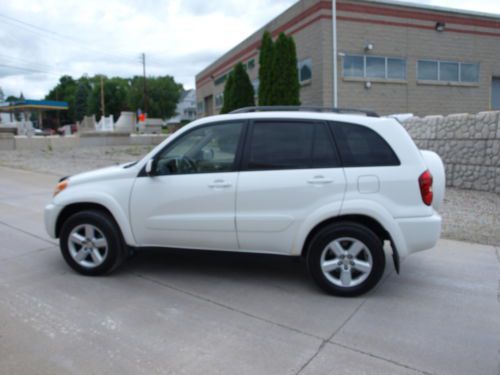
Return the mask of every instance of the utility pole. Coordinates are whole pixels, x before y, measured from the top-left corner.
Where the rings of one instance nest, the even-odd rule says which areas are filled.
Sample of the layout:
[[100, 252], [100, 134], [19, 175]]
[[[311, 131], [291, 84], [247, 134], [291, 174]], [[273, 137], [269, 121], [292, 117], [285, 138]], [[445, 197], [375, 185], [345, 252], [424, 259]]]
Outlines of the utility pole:
[[100, 83], [101, 101], [101, 105], [102, 117], [105, 117], [105, 107], [104, 90], [104, 82], [103, 75], [101, 75], [100, 78]]
[[333, 83], [332, 81], [333, 87], [333, 105], [336, 109], [338, 106], [338, 92], [337, 61], [338, 57], [337, 52], [337, 19], [336, 4], [336, 0], [332, 0], [332, 30], [333, 64]]
[[148, 108], [148, 102], [147, 91], [146, 72], [146, 62], [145, 53], [142, 53], [143, 76], [143, 91], [144, 89], [143, 96], [143, 105], [144, 109], [143, 111], [147, 116]]

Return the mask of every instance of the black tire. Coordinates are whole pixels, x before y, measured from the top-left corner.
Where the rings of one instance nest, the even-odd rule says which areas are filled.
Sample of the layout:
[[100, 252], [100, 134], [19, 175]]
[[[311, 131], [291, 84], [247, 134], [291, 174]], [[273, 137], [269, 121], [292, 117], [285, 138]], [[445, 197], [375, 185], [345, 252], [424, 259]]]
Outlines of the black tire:
[[[357, 296], [367, 292], [373, 288], [380, 280], [384, 272], [385, 266], [385, 254], [383, 250], [383, 242], [375, 233], [365, 226], [352, 222], [340, 222], [326, 226], [314, 235], [307, 250], [307, 264], [309, 272], [316, 284], [322, 289], [330, 294], [347, 297]], [[337, 261], [342, 262], [345, 260], [337, 257], [332, 251], [327, 252], [323, 255], [326, 247], [334, 241], [343, 238], [351, 238], [365, 245], [362, 251], [358, 256], [365, 259], [346, 259], [345, 262], [357, 260], [365, 261], [370, 260], [372, 265], [371, 270], [363, 274], [356, 269], [352, 263], [346, 265], [338, 263], [338, 267], [334, 266], [336, 269], [329, 272], [330, 280], [325, 274], [322, 269], [322, 255], [328, 261], [327, 256], [331, 256], [335, 265]], [[359, 284], [351, 286], [339, 285], [333, 282], [340, 278], [340, 273], [343, 272], [343, 267], [349, 267], [349, 271], [351, 275], [358, 275]], [[342, 247], [354, 244], [355, 241], [351, 242], [348, 240], [340, 241]], [[344, 254], [343, 257], [348, 258]]]
[[[77, 212], [69, 217], [64, 223], [61, 230], [60, 239], [60, 247], [62, 255], [68, 265], [80, 274], [91, 276], [97, 276], [109, 273], [116, 269], [126, 258], [126, 248], [119, 228], [113, 218], [103, 211], [93, 210]], [[107, 243], [104, 259], [100, 264], [94, 267], [86, 267], [78, 263], [72, 256], [70, 251], [69, 238], [72, 231], [78, 227], [86, 224], [90, 224], [101, 232]]]

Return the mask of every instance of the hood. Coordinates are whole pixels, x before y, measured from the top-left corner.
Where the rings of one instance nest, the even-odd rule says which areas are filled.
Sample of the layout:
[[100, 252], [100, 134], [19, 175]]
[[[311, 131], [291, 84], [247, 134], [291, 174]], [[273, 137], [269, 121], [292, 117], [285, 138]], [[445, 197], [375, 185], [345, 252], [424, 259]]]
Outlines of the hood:
[[131, 173], [134, 174], [138, 173], [132, 167], [136, 165], [131, 163], [126, 163], [124, 164], [118, 165], [94, 170], [74, 175], [68, 178], [71, 185], [77, 185], [90, 182], [110, 180], [123, 178], [128, 177]]

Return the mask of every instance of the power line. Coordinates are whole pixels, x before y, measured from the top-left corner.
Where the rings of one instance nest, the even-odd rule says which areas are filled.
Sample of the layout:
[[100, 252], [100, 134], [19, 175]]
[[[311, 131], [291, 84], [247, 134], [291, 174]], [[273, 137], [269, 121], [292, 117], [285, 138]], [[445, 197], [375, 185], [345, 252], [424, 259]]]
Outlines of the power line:
[[[61, 39], [68, 41], [72, 41], [80, 44], [82, 48], [86, 49], [91, 52], [105, 56], [126, 60], [133, 61], [131, 57], [125, 55], [107, 52], [100, 49], [94, 48], [88, 46], [89, 42], [84, 41], [74, 37], [61, 34], [48, 29], [44, 28], [38, 26], [21, 20], [16, 18], [0, 14], [0, 18], [2, 18], [8, 22], [11, 25], [22, 29], [29, 32], [36, 34], [41, 37], [57, 41], [61, 41]], [[70, 44], [69, 46], [73, 48], [81, 48]]]

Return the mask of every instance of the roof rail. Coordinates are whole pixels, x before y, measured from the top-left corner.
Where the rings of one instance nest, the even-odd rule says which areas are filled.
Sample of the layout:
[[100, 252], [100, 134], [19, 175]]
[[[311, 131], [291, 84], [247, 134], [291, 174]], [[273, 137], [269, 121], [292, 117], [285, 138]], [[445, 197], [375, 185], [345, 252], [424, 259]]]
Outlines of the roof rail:
[[229, 113], [233, 114], [237, 114], [253, 112], [285, 111], [294, 111], [317, 112], [328, 112], [342, 114], [363, 114], [369, 117], [380, 117], [375, 111], [368, 110], [345, 108], [319, 107], [321, 106], [253, 106], [251, 107], [246, 107], [235, 110]]

